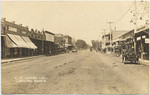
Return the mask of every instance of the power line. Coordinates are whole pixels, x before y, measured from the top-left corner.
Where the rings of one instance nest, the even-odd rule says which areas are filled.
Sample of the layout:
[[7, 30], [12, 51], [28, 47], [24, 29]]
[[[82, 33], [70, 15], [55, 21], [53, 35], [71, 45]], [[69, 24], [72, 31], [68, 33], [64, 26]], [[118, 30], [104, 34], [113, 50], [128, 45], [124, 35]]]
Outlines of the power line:
[[134, 2], [133, 2], [129, 8], [118, 21], [113, 24], [114, 27], [123, 17], [124, 17], [131, 8], [133, 6]]

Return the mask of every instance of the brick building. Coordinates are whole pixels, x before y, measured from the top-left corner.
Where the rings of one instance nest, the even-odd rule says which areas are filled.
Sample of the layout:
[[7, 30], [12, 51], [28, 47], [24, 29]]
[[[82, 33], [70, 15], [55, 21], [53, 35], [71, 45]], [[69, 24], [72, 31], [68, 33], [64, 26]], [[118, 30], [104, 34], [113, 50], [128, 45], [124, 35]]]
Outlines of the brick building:
[[13, 22], [6, 21], [6, 20], [4, 17], [1, 21], [1, 54], [2, 58], [8, 58], [19, 57], [32, 55], [31, 54], [36, 48], [37, 50], [37, 46], [30, 40], [29, 36], [30, 32], [28, 28], [29, 27], [25, 27], [21, 25], [23, 24], [15, 24], [14, 20]]

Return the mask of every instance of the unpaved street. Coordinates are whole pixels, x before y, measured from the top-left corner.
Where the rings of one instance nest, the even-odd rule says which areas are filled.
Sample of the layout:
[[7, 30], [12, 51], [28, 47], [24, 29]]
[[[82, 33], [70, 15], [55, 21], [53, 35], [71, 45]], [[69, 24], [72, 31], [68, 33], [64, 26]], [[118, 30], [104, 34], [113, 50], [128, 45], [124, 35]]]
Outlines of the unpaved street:
[[[32, 59], [15, 62], [2, 64], [2, 93], [5, 94], [18, 94], [16, 93], [25, 94], [148, 94], [149, 67], [145, 65], [127, 64], [122, 64], [121, 62], [121, 58], [112, 56], [112, 55], [100, 53], [101, 52], [91, 52], [89, 50], [85, 51], [80, 51], [76, 53], [70, 53], [62, 54], [54, 56], [48, 56], [35, 59]], [[22, 82], [20, 81], [23, 80]]]

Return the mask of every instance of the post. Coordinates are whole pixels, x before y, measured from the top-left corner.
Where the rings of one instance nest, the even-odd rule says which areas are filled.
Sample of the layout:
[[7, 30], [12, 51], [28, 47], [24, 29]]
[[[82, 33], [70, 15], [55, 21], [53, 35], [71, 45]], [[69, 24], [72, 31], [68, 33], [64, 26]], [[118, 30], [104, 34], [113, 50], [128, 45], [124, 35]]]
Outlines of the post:
[[137, 33], [137, 10], [136, 1], [134, 1], [134, 51], [136, 55], [136, 40], [135, 33]]
[[[3, 51], [4, 55], [3, 53], [5, 59], [6, 57], [6, 47], [7, 49], [6, 42], [7, 33], [6, 30], [7, 32], [5, 25], [4, 27], [4, 41], [3, 39], [4, 43], [4, 45], [3, 49], [4, 47]], [[2, 26], [1, 28], [3, 28]]]
[[43, 32], [42, 35], [42, 56], [44, 53], [44, 44], [43, 40], [44, 36], [44, 29], [41, 31]]
[[43, 54], [43, 36], [42, 38], [42, 56]]
[[141, 42], [140, 40], [141, 48], [141, 59], [143, 59], [143, 47], [144, 49], [143, 44], [143, 40], [141, 35]]
[[107, 22], [110, 26], [110, 47], [112, 47], [112, 33], [111, 28], [111, 24], [115, 22]]
[[101, 29], [105, 32], [103, 32], [104, 38], [104, 47], [106, 47], [105, 36], [106, 32], [105, 34], [106, 29]]

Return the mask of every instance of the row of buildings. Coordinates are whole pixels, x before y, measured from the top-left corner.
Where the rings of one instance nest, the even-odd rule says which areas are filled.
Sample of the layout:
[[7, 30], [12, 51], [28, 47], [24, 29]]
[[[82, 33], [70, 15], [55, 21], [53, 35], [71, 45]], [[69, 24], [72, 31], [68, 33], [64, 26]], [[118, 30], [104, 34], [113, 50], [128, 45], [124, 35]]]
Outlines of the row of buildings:
[[118, 54], [122, 55], [121, 54], [125, 51], [123, 50], [128, 50], [132, 49], [139, 57], [139, 58], [147, 60], [149, 60], [149, 28], [147, 23], [146, 25], [139, 28], [137, 28], [137, 32], [135, 33], [134, 34], [134, 30], [126, 31], [120, 31], [118, 30], [112, 31], [111, 36], [110, 38], [110, 34], [106, 34], [102, 36], [102, 50], [105, 52], [112, 52]]
[[10, 22], [5, 20], [7, 19], [3, 18], [1, 20], [1, 57], [4, 58], [25, 57], [24, 56], [42, 55], [43, 54], [47, 55], [51, 55], [60, 53], [68, 51], [72, 49], [73, 48], [72, 41], [72, 37], [71, 37], [67, 35], [59, 34], [55, 34], [49, 31], [44, 31], [46, 30], [41, 31], [35, 30], [33, 29], [29, 30], [28, 26], [22, 26], [22, 24], [15, 24], [15, 22], [14, 21]]

